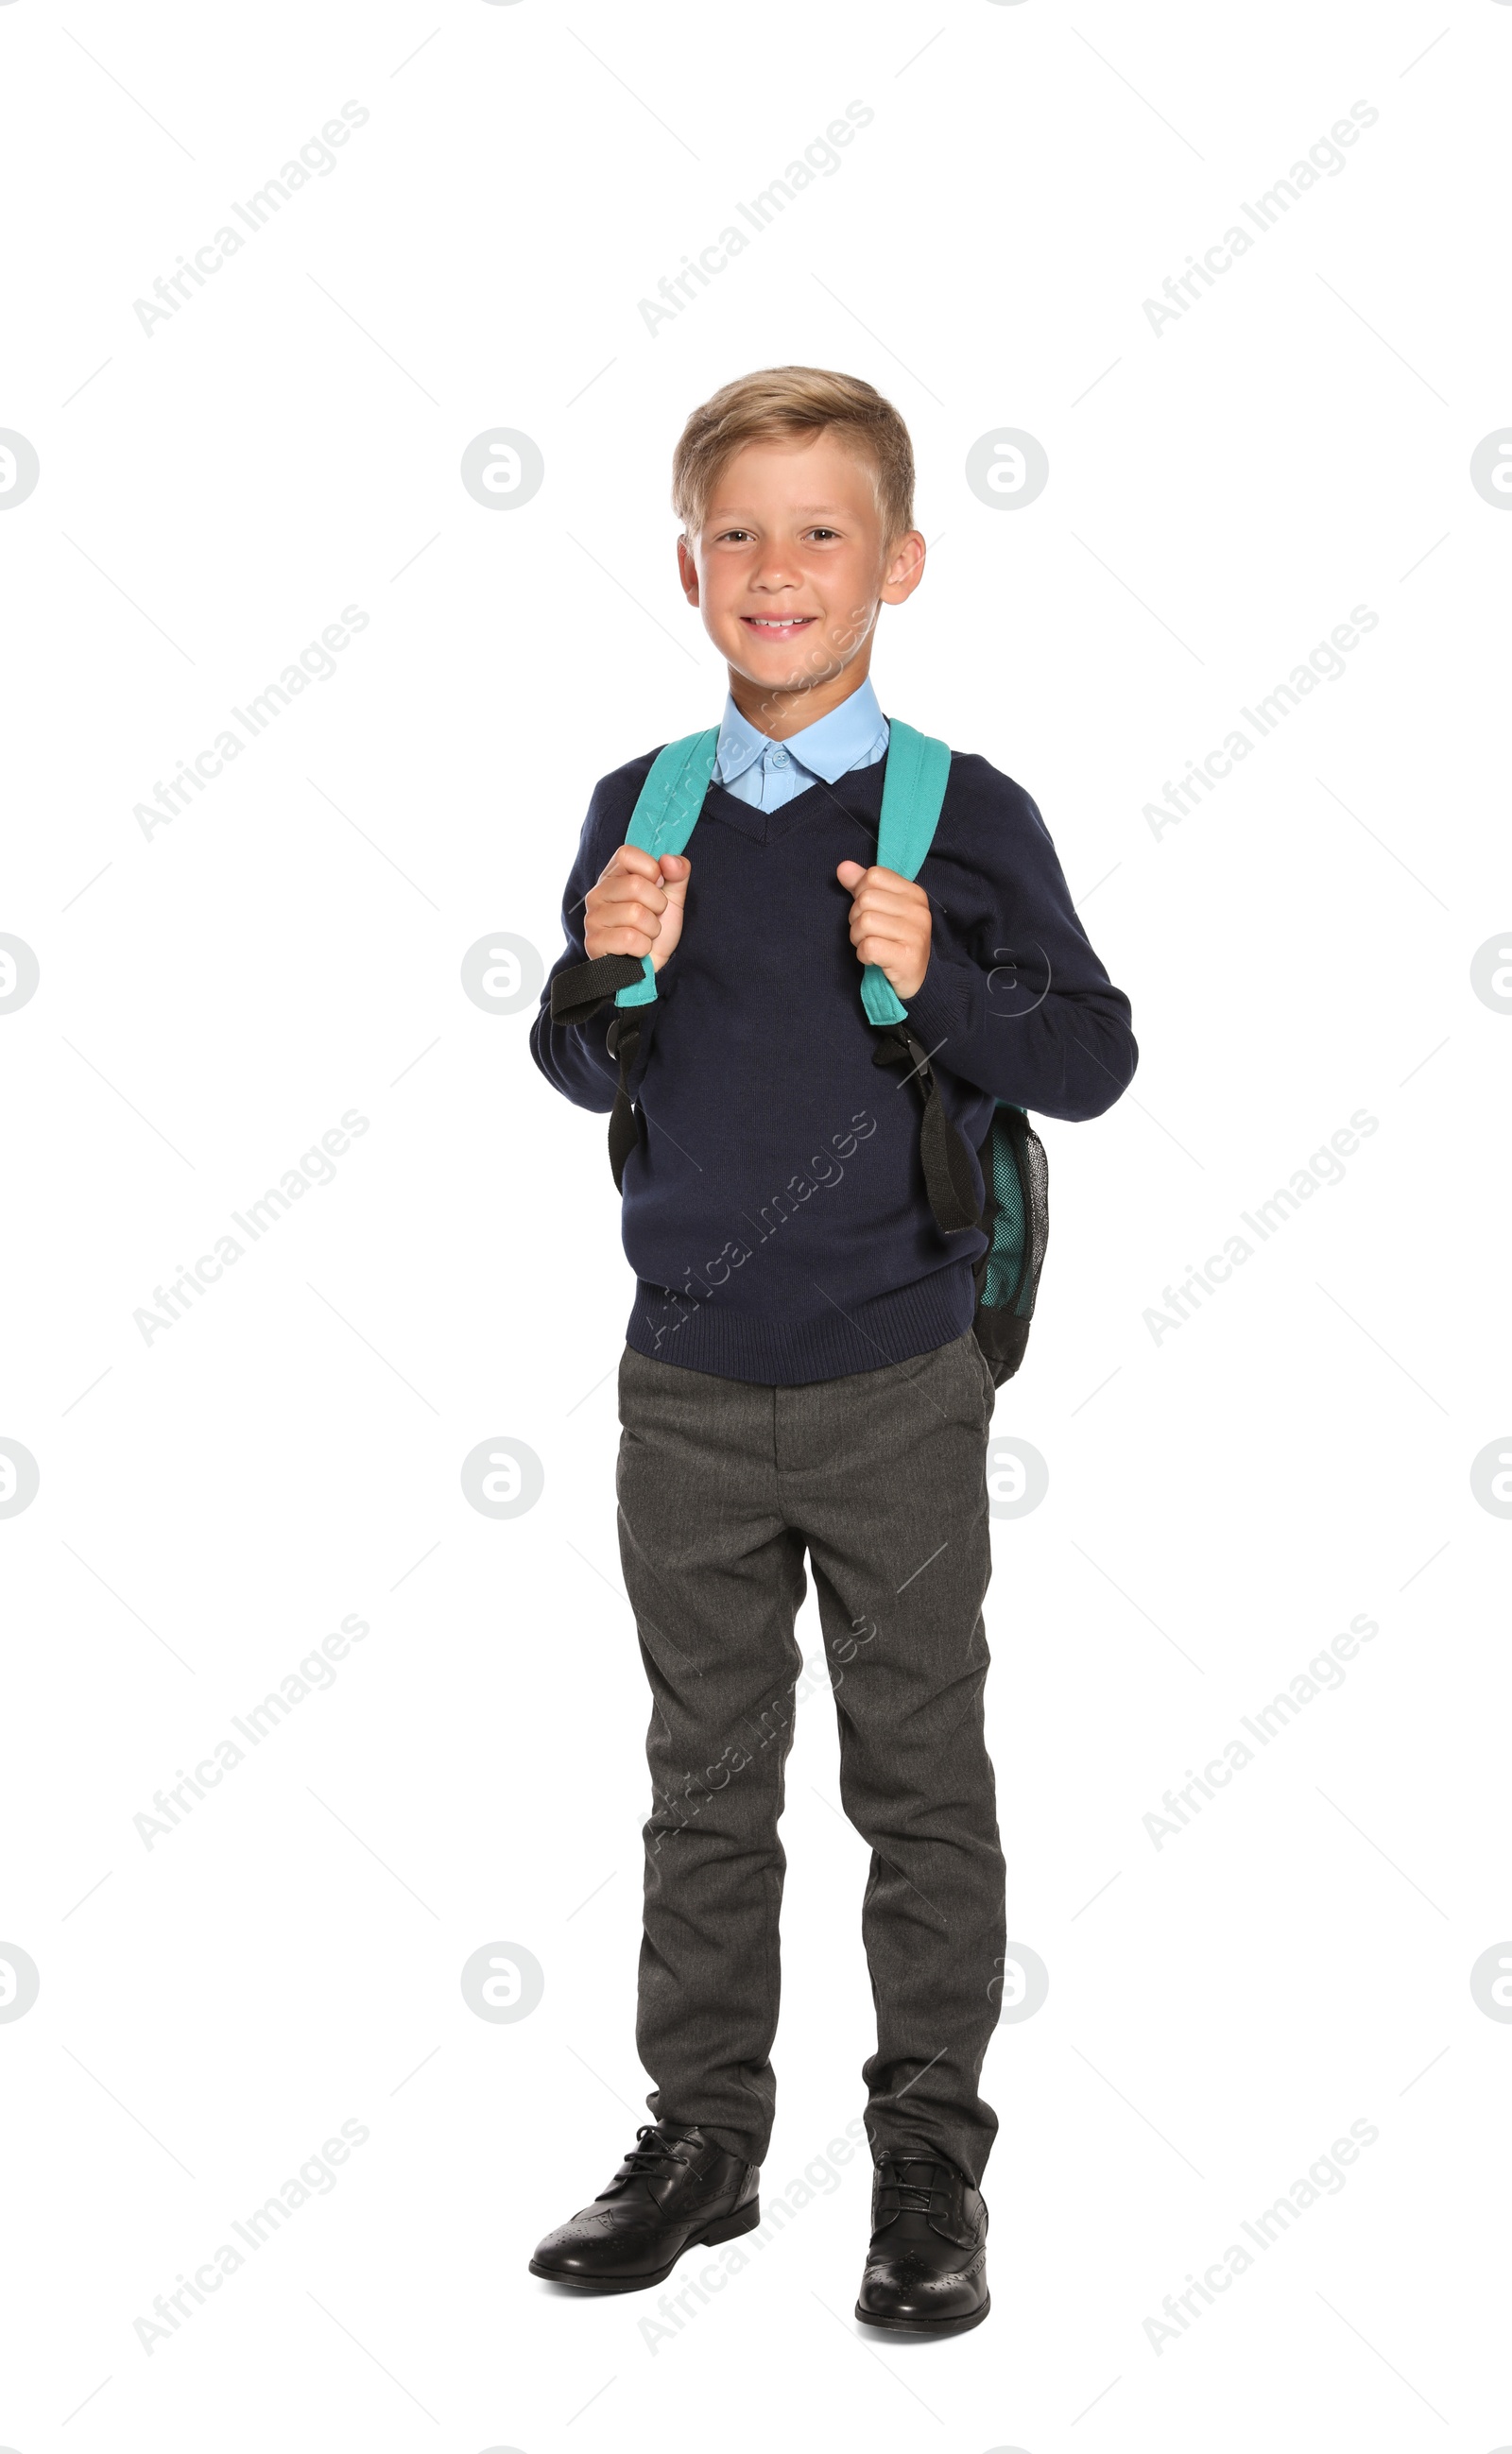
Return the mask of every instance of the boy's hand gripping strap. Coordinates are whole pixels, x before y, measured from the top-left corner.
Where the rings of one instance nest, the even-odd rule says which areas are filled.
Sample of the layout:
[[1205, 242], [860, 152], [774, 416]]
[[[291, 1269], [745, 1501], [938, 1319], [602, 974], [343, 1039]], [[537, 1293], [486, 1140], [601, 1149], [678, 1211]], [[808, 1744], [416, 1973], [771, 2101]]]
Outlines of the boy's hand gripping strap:
[[[895, 719], [890, 725], [876, 862], [914, 882], [932, 844], [948, 778], [951, 754], [948, 746]], [[905, 1018], [906, 1009], [879, 966], [868, 963], [862, 972], [861, 999], [869, 1020], [878, 1026], [896, 1025]]]
[[[669, 744], [658, 754], [641, 788], [625, 840], [655, 857], [682, 853], [696, 825], [716, 762], [719, 729], [713, 728]], [[554, 1024], [587, 1021], [611, 994], [619, 1009], [633, 1009], [656, 999], [655, 966], [651, 956], [604, 955], [558, 974], [552, 983], [551, 1009]], [[628, 1087], [639, 1048], [639, 1017], [622, 1010], [611, 1023], [607, 1048], [617, 1060], [616, 1093], [609, 1128], [609, 1153], [616, 1190], [621, 1187], [625, 1162], [638, 1136], [638, 1118]]]

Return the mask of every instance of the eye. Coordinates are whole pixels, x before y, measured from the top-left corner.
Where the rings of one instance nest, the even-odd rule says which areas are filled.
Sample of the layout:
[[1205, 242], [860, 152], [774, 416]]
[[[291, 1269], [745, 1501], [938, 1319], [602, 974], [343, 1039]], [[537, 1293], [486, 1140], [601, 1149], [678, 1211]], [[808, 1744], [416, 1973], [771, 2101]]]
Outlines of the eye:
[[743, 541], [749, 538], [753, 533], [740, 529], [731, 529], [718, 533], [716, 542]]
[[818, 527], [811, 530], [808, 533], [811, 537], [821, 539], [837, 538], [840, 533], [829, 528]]

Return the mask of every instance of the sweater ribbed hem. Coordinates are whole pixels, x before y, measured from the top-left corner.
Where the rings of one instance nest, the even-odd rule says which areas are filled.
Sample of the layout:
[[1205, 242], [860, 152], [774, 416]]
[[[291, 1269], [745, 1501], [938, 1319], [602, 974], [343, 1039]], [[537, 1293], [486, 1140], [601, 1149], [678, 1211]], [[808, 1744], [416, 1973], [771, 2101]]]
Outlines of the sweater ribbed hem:
[[843, 1312], [834, 1305], [797, 1321], [738, 1315], [712, 1301], [693, 1303], [664, 1288], [637, 1279], [635, 1303], [627, 1331], [627, 1344], [646, 1358], [741, 1381], [776, 1386], [797, 1385], [884, 1368], [957, 1339], [971, 1326], [977, 1304], [972, 1264], [962, 1260], [913, 1284]]

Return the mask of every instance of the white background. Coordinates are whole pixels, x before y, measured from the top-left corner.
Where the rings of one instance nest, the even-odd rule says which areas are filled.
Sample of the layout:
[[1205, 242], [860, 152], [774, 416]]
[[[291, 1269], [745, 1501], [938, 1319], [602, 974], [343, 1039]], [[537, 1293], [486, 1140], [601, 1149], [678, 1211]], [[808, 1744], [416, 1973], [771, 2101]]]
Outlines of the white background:
[[[1512, 6], [1401, 0], [1232, 12], [1037, 0], [750, 10], [413, 0], [222, 11], [2, 5], [7, 303], [0, 422], [35, 446], [41, 481], [2, 517], [8, 848], [0, 925], [37, 954], [38, 993], [6, 1017], [5, 1434], [38, 1459], [39, 1496], [0, 1528], [6, 1585], [2, 1938], [40, 1969], [36, 2006], [3, 2025], [5, 2445], [457, 2448], [914, 2442], [963, 2449], [1504, 2445], [1510, 2030], [1471, 2000], [1471, 1963], [1509, 1934], [1505, 1523], [1471, 1495], [1470, 1461], [1506, 1433], [1502, 1129], [1509, 1022], [1471, 992], [1471, 957], [1505, 926], [1505, 568], [1512, 525], [1469, 484], [1471, 449], [1511, 416], [1504, 272]], [[1049, 1461], [1044, 1503], [997, 1526], [989, 1710], [1016, 1937], [1048, 1964], [1049, 2001], [993, 2042], [992, 2318], [955, 2345], [862, 2335], [850, 2319], [868, 2228], [864, 2164], [837, 2168], [774, 2243], [655, 2343], [642, 2297], [569, 2303], [525, 2272], [535, 2238], [594, 2193], [646, 2114], [632, 2034], [647, 1700], [615, 1558], [614, 1378], [631, 1296], [599, 1122], [557, 1100], [529, 1060], [528, 1016], [484, 1013], [460, 989], [464, 952], [500, 931], [555, 956], [560, 889], [598, 774], [719, 714], [724, 675], [675, 586], [668, 461], [686, 412], [736, 372], [794, 360], [864, 373], [910, 421], [930, 568], [875, 657], [883, 708], [997, 763], [1035, 794], [1143, 1051], [1133, 1091], [1096, 1125], [1049, 1125], [1053, 1237], [1029, 1358], [994, 1427]], [[866, 1850], [837, 1812], [833, 1715], [822, 1690], [803, 1708], [789, 1780], [785, 1991], [771, 2197], [858, 2115], [872, 2009], [857, 1931]], [[1380, 1636], [1191, 1826], [1156, 1850], [1141, 1820], [1359, 1613]], [[350, 1613], [372, 1634], [263, 1745], [151, 1849], [132, 1820]], [[856, 99], [876, 114], [842, 158], [655, 338], [636, 308]], [[149, 2355], [132, 2327], [348, 2119], [371, 2131], [336, 2181]], [[222, 777], [150, 840], [131, 812], [351, 604], [370, 625]], [[368, 1133], [176, 1325], [145, 1342], [132, 1314], [353, 1107]], [[132, 309], [351, 98], [371, 114], [321, 175], [150, 337]], [[1157, 1344], [1141, 1317], [1361, 1107], [1380, 1130], [1198, 1314]], [[1379, 625], [1188, 819], [1157, 836], [1142, 810], [1361, 603]], [[1243, 259], [1157, 337], [1140, 307], [1361, 99], [1379, 121]], [[1360, 2119], [1379, 2141], [1221, 2300], [1157, 2353], [1143, 2324]], [[546, 482], [505, 514], [463, 491], [463, 447], [498, 425], [538, 443]], [[1050, 485], [1013, 513], [969, 492], [967, 450], [1002, 425], [1043, 442]], [[494, 1941], [534, 1954], [546, 1988], [530, 2018], [490, 2024], [462, 2000], [463, 1961]], [[468, 1507], [460, 1460], [500, 1436], [536, 1451], [545, 1496], [506, 1523]]]

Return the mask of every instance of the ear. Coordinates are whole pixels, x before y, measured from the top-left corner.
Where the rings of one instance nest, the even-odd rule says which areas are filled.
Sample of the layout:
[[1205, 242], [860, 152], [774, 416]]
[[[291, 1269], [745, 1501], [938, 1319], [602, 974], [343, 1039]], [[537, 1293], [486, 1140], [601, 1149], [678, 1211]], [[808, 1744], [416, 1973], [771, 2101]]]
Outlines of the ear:
[[914, 592], [922, 577], [926, 552], [926, 540], [920, 532], [912, 529], [902, 535], [892, 550], [879, 593], [881, 601], [888, 604], [900, 604]]
[[688, 604], [696, 608], [700, 603], [697, 568], [685, 533], [679, 534], [676, 547], [679, 577]]

